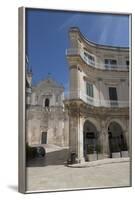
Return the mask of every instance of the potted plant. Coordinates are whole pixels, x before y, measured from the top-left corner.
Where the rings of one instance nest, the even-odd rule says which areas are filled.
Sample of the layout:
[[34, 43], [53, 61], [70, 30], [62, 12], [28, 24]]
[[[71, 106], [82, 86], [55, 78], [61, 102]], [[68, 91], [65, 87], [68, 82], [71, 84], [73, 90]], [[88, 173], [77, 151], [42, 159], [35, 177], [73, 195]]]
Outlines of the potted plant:
[[129, 155], [128, 154], [128, 150], [126, 142], [125, 144], [124, 142], [121, 146], [121, 157], [128, 157]]
[[90, 145], [88, 145], [87, 150], [87, 159], [88, 161], [92, 161], [97, 160], [97, 153], [94, 148], [94, 146]]

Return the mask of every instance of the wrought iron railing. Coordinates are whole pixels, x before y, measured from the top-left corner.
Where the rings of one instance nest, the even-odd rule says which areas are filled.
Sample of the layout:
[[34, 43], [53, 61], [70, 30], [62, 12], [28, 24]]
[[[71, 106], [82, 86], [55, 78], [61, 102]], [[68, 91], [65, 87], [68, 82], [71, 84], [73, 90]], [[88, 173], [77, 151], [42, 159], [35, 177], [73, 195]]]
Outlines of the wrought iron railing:
[[84, 101], [86, 103], [93, 106], [98, 107], [129, 107], [129, 101], [118, 101], [120, 100], [116, 101], [108, 100], [98, 99], [91, 97], [85, 94], [81, 91], [74, 91], [70, 92], [66, 92], [65, 95], [65, 100], [71, 100], [75, 99], [76, 100], [80, 99]]
[[129, 66], [127, 65], [111, 64], [107, 64], [95, 62], [91, 60], [86, 56], [84, 55], [84, 51], [80, 49], [74, 48], [68, 48], [70, 49], [66, 49], [66, 55], [69, 56], [73, 56], [77, 55], [81, 57], [85, 62], [87, 64], [95, 68], [105, 70], [112, 70], [123, 71], [127, 71], [129, 70]]

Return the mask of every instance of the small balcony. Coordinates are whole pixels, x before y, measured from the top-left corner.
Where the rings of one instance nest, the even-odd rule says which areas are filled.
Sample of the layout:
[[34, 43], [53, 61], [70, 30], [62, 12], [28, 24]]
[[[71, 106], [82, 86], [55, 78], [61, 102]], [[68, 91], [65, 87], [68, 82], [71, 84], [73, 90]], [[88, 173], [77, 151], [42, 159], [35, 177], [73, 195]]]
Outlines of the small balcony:
[[129, 71], [129, 66], [125, 65], [113, 64], [110, 65], [102, 63], [94, 62], [84, 55], [84, 51], [80, 49], [74, 48], [68, 48], [70, 49], [66, 49], [66, 55], [69, 56], [80, 56], [86, 64], [92, 67], [103, 70], [109, 70], [107, 71], [112, 70], [110, 71], [114, 70], [117, 71], [115, 70], [120, 71]]
[[72, 92], [69, 92], [65, 93], [65, 100], [79, 100], [79, 99], [92, 106], [97, 107], [105, 107], [109, 108], [113, 107], [116, 108], [120, 108], [129, 107], [129, 101], [120, 101], [104, 100], [96, 99], [89, 96], [80, 91], [76, 91]]

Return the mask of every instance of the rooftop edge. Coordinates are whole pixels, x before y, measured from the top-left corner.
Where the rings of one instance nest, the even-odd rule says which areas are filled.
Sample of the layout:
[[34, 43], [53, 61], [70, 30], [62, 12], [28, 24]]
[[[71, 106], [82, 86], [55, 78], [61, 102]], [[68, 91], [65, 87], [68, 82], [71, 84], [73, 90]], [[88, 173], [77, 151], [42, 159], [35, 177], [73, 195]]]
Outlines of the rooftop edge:
[[92, 46], [94, 46], [100, 48], [114, 50], [118, 50], [121, 51], [119, 50], [129, 51], [130, 48], [128, 47], [114, 46], [109, 45], [105, 45], [94, 42], [93, 42], [89, 40], [83, 35], [78, 27], [70, 27], [69, 32], [69, 33], [73, 32], [77, 32], [82, 40], [83, 40], [88, 44]]

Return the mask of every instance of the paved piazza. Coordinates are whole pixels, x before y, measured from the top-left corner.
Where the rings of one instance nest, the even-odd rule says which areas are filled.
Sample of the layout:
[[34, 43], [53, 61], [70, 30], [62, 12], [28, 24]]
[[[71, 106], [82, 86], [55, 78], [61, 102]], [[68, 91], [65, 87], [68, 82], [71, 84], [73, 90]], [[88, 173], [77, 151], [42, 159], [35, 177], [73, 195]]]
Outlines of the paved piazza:
[[118, 161], [115, 159], [106, 159], [106, 160], [90, 162], [84, 165], [77, 165], [74, 167], [67, 167], [64, 163], [65, 157], [66, 159], [67, 149], [55, 148], [55, 152], [50, 148], [48, 148], [47, 153], [46, 160], [41, 160], [33, 161], [28, 165], [27, 170], [27, 191], [46, 190], [72, 189], [77, 188], [83, 188], [90, 187], [88, 188], [101, 187], [106, 187], [111, 186], [109, 187], [130, 186], [130, 167], [128, 158], [118, 159]]

